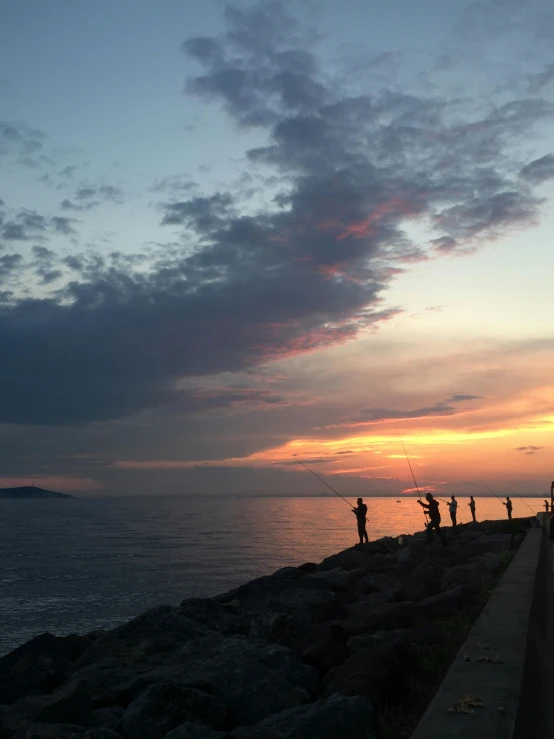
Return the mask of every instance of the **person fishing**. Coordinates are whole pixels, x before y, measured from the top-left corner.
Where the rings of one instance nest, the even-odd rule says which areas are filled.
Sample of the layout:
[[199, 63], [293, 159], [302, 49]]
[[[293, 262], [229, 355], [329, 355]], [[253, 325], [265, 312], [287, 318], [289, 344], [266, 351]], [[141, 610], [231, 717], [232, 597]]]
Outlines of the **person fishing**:
[[503, 501], [503, 505], [506, 507], [508, 519], [511, 520], [512, 518], [512, 512], [513, 506], [512, 501], [511, 501], [509, 496], [506, 496], [506, 500], [505, 504]]
[[550, 509], [549, 504], [547, 500], [544, 501], [545, 511], [548, 513]]
[[444, 547], [447, 545], [447, 541], [440, 527], [441, 517], [439, 510], [439, 504], [430, 493], [427, 493], [425, 497], [427, 501], [427, 505], [420, 500], [417, 501], [423, 508], [428, 510], [429, 520], [426, 527], [427, 539], [430, 544], [433, 540], [433, 535], [432, 530], [434, 529], [441, 539]]
[[451, 500], [448, 504], [450, 516], [452, 523], [453, 528], [456, 528], [457, 524], [457, 510], [458, 504], [456, 500], [454, 495], [451, 495]]
[[357, 498], [357, 507], [352, 509], [357, 519], [358, 534], [360, 539], [360, 544], [364, 544], [363, 543], [365, 539], [366, 544], [369, 541], [367, 532], [366, 527], [367, 505], [364, 504], [362, 498]]
[[468, 504], [472, 517], [472, 521], [476, 523], [476, 504], [473, 496], [470, 496], [470, 501]]

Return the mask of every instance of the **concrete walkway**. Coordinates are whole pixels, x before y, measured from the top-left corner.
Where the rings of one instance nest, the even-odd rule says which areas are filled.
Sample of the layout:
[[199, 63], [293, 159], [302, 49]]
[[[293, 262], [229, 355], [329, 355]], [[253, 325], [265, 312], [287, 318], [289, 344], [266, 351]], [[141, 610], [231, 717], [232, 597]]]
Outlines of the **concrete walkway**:
[[554, 562], [554, 546], [545, 533], [546, 526], [530, 530], [461, 649], [411, 739], [465, 739], [469, 736], [473, 739], [547, 739], [554, 736], [554, 598], [554, 579], [552, 573]]

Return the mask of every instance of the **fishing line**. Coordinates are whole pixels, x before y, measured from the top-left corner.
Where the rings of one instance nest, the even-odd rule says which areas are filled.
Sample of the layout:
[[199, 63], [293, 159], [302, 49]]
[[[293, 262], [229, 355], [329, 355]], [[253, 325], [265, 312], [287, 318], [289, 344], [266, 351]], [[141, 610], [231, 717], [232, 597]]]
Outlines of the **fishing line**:
[[[404, 451], [412, 476], [420, 501], [422, 497], [412, 468], [411, 463], [404, 444], [398, 428], [397, 424], [395, 424], [396, 429]], [[425, 517], [428, 517], [428, 512], [423, 508]]]
[[309, 468], [300, 460], [296, 460], [299, 464], [303, 466], [306, 470], [312, 474], [330, 489], [350, 506], [354, 511], [354, 506], [351, 505], [344, 497], [322, 478]]
[[[517, 500], [521, 500], [529, 509], [533, 514], [534, 515], [536, 515], [537, 511], [533, 510], [525, 500], [523, 497], [519, 496], [515, 496], [516, 501]], [[502, 498], [498, 495], [488, 486], [480, 480], [478, 480], [482, 485], [500, 500], [503, 504], [504, 506], [504, 501], [502, 501]], [[514, 496], [510, 497], [514, 498]]]

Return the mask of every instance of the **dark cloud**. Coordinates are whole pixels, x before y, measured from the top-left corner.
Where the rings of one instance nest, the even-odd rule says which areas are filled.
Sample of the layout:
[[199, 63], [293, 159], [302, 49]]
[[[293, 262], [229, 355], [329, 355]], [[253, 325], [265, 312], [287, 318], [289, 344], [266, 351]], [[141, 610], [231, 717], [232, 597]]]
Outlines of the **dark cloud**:
[[118, 204], [122, 204], [124, 197], [124, 193], [120, 188], [109, 185], [103, 185], [99, 186], [82, 186], [78, 188], [72, 200], [64, 199], [61, 203], [61, 208], [65, 210], [82, 211], [89, 210], [101, 204], [109, 203]]
[[21, 255], [13, 253], [11, 254], [7, 254], [0, 256], [0, 284], [5, 283], [19, 273], [23, 265], [23, 259]]
[[[45, 299], [25, 298], [0, 309], [0, 342], [11, 358], [0, 366], [0, 422], [63, 425], [118, 418], [164, 403], [202, 409], [251, 401], [223, 392], [210, 397], [177, 390], [180, 379], [243, 370], [273, 359], [315, 350], [354, 338], [363, 329], [391, 316], [380, 308], [382, 293], [403, 266], [436, 250], [452, 252], [535, 219], [541, 203], [532, 178], [516, 175], [519, 154], [512, 153], [512, 144], [527, 143], [536, 125], [549, 118], [553, 108], [540, 99], [514, 99], [501, 105], [420, 96], [383, 89], [353, 95], [322, 71], [307, 37], [277, 1], [244, 10], [226, 9], [227, 30], [221, 37], [188, 39], [183, 50], [204, 68], [186, 84], [189, 92], [220, 104], [239, 128], [256, 127], [259, 145], [248, 153], [249, 167], [259, 167], [264, 176], [279, 176], [282, 189], [268, 206], [259, 198], [243, 209], [234, 190], [199, 195], [165, 182], [159, 190], [171, 195], [160, 205], [163, 224], [181, 246], [161, 248], [143, 264], [114, 255], [66, 255], [62, 267], [71, 269], [71, 281]], [[64, 210], [86, 210], [101, 202], [119, 202], [123, 194], [116, 187], [83, 185], [61, 205]], [[362, 412], [366, 420], [455, 413], [453, 405], [438, 403], [429, 407], [405, 411], [371, 408]], [[424, 219], [436, 229], [430, 246], [413, 243], [404, 227], [410, 219]], [[17, 238], [29, 238], [30, 226], [15, 220]], [[47, 225], [68, 232], [72, 223], [59, 219]]]
[[515, 448], [515, 451], [523, 452], [527, 454], [533, 454], [538, 451], [544, 448], [544, 447], [530, 445], [528, 446], [524, 446]]
[[163, 192], [176, 197], [181, 197], [185, 194], [190, 194], [190, 192], [194, 190], [199, 186], [191, 178], [186, 175], [176, 175], [158, 179], [156, 180], [150, 188], [152, 192]]
[[0, 232], [0, 239], [8, 241], [26, 241], [39, 238], [45, 234], [47, 230], [48, 222], [45, 217], [33, 211], [21, 209], [14, 219], [4, 223]]
[[45, 285], [49, 285], [62, 277], [63, 273], [58, 267], [60, 261], [56, 253], [43, 246], [34, 246], [32, 250], [34, 259], [33, 264], [35, 274], [38, 279], [40, 284]]
[[521, 170], [521, 176], [534, 183], [540, 183], [554, 178], [554, 155], [549, 154], [531, 162]]
[[47, 137], [41, 132], [30, 128], [20, 123], [0, 121], [0, 158], [3, 156], [14, 155], [19, 156], [19, 163], [25, 166], [35, 167], [38, 163], [33, 157], [42, 149], [43, 145], [42, 141]]
[[77, 223], [76, 219], [64, 217], [54, 216], [49, 219], [33, 210], [21, 209], [12, 220], [3, 222], [0, 217], [0, 239], [7, 241], [15, 241], [46, 240], [53, 233], [65, 235], [74, 235], [76, 232], [71, 224]]
[[447, 402], [455, 403], [460, 402], [477, 399], [483, 399], [485, 396], [481, 396], [466, 394], [454, 394], [448, 397]]
[[529, 76], [529, 90], [532, 94], [536, 94], [540, 92], [545, 88], [554, 82], [554, 61], [546, 66], [544, 70]]
[[396, 419], [407, 419], [441, 415], [451, 415], [456, 412], [455, 408], [443, 402], [439, 402], [431, 406], [416, 409], [404, 410], [377, 408], [364, 409], [355, 415], [352, 420], [356, 423], [362, 422], [373, 422]]
[[71, 224], [79, 222], [76, 219], [64, 217], [55, 216], [51, 220], [53, 226], [56, 232], [65, 235], [73, 235], [77, 233]]

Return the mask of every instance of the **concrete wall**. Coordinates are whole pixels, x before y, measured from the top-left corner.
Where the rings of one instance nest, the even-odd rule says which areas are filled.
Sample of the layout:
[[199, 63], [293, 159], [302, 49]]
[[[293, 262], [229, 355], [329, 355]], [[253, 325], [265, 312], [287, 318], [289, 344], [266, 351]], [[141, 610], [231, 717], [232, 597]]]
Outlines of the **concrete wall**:
[[[412, 739], [515, 739], [547, 739], [554, 736], [554, 600], [550, 541], [542, 527], [529, 532], [455, 659], [438, 691], [413, 734]], [[483, 708], [477, 708], [470, 714], [450, 713], [448, 709], [465, 696], [475, 696], [483, 702]], [[479, 656], [500, 657], [501, 663], [477, 662]], [[545, 514], [539, 514], [539, 519], [546, 528]]]

